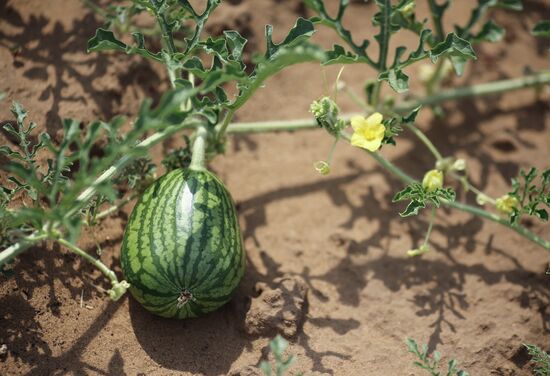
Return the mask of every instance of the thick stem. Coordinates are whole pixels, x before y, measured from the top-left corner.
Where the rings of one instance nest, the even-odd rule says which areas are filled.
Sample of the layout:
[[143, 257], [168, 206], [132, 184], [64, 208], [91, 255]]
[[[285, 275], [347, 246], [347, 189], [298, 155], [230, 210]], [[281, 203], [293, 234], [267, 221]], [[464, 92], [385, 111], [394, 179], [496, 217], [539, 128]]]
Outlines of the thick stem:
[[205, 170], [205, 153], [207, 141], [208, 132], [205, 126], [202, 125], [197, 128], [195, 139], [193, 144], [192, 157], [191, 163], [189, 167], [191, 170], [200, 171]]

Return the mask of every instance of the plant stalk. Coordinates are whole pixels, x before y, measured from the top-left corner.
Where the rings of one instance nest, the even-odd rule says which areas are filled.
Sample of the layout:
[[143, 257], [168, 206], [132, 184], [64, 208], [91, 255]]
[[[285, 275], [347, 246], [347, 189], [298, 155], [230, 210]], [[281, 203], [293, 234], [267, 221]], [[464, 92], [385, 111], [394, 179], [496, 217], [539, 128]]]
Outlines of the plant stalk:
[[192, 170], [197, 171], [201, 171], [205, 170], [205, 153], [207, 142], [208, 132], [205, 126], [202, 125], [197, 128], [195, 139], [193, 144], [192, 155], [191, 163], [189, 167]]
[[[533, 87], [542, 86], [550, 84], [550, 72], [542, 72], [533, 75], [512, 79], [502, 80], [455, 89], [450, 89], [441, 91], [437, 94], [431, 95], [420, 99], [401, 102], [394, 107], [394, 111], [400, 114], [406, 113], [421, 105], [433, 105], [452, 100], [469, 97], [486, 96]], [[289, 131], [315, 128], [319, 127], [314, 119], [309, 118], [307, 119], [302, 119], [283, 121], [241, 122], [230, 123], [227, 129], [227, 133], [258, 133], [278, 131]], [[344, 114], [339, 117], [346, 120], [357, 114], [357, 113], [351, 114]]]

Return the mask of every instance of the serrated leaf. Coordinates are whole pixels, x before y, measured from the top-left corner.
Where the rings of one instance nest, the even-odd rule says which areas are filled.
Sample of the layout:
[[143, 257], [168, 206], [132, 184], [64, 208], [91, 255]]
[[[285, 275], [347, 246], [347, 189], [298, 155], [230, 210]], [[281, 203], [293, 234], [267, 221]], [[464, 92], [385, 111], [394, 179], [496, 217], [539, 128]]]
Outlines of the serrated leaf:
[[412, 123], [414, 123], [419, 112], [422, 107], [423, 106], [419, 105], [411, 111], [406, 115], [402, 117], [402, 123], [414, 124]]
[[521, 11], [523, 8], [522, 0], [498, 0], [496, 6], [512, 10]]
[[144, 45], [144, 38], [142, 34], [138, 33], [134, 33], [132, 34], [137, 44], [136, 46], [130, 46], [117, 39], [112, 31], [99, 28], [96, 32], [95, 36], [88, 41], [87, 52], [114, 51], [122, 51], [128, 54], [135, 54], [158, 61], [162, 61], [161, 54], [159, 53], [153, 53], [147, 50]]
[[392, 199], [392, 202], [396, 202], [409, 198], [412, 193], [413, 193], [414, 188], [412, 185], [408, 185], [410, 186], [407, 186], [402, 190], [396, 193]]
[[322, 62], [322, 65], [344, 64], [348, 64], [361, 63], [367, 62], [368, 59], [365, 57], [357, 55], [345, 50], [341, 45], [335, 44], [331, 51], [327, 51], [326, 56], [326, 60]]
[[539, 37], [543, 37], [550, 38], [550, 20], [542, 20], [537, 23], [534, 27], [531, 32], [533, 36]]
[[412, 200], [408, 205], [404, 211], [398, 214], [402, 217], [406, 217], [414, 215], [418, 215], [420, 209], [425, 208], [425, 203], [420, 201]]
[[265, 56], [268, 60], [282, 47], [291, 47], [301, 43], [302, 42], [312, 36], [315, 31], [312, 22], [301, 17], [297, 19], [295, 24], [286, 37], [281, 43], [275, 44], [272, 40], [273, 27], [270, 25], [266, 25], [265, 32], [266, 43], [267, 45]]
[[226, 38], [228, 50], [231, 51], [231, 56], [233, 60], [238, 61], [241, 59], [244, 48], [248, 40], [243, 37], [236, 31], [231, 30], [227, 30], [223, 32]]
[[379, 80], [387, 81], [392, 89], [398, 93], [402, 93], [408, 91], [409, 86], [408, 83], [409, 78], [402, 70], [398, 69], [389, 69], [391, 70], [381, 73], [378, 77]]
[[490, 42], [496, 42], [501, 41], [505, 34], [505, 30], [501, 27], [496, 24], [493, 20], [490, 20], [484, 24], [480, 32], [474, 35], [472, 40], [475, 42], [487, 41]]
[[449, 33], [444, 41], [436, 45], [430, 52], [431, 59], [434, 63], [443, 56], [448, 56], [450, 59], [457, 75], [461, 76], [464, 70], [464, 66], [467, 60], [472, 59], [476, 59], [475, 53], [471, 46], [470, 42], [459, 37], [454, 33]]
[[121, 41], [117, 39], [112, 31], [99, 28], [96, 32], [95, 36], [88, 41], [87, 51], [92, 52], [110, 50], [126, 51], [127, 45]]

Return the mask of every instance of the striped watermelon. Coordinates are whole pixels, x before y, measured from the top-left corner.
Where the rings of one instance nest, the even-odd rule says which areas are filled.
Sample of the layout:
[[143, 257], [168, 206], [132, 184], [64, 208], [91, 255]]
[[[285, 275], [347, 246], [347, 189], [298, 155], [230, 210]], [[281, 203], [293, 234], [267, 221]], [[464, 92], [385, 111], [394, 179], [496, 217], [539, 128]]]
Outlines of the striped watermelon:
[[204, 170], [179, 169], [166, 174], [146, 189], [133, 210], [125, 230], [121, 253], [122, 269], [126, 279], [131, 285], [130, 290], [133, 296], [148, 310], [160, 316], [179, 318], [196, 317], [216, 309], [228, 301], [242, 278], [245, 268], [245, 255], [235, 207], [228, 191], [220, 180], [211, 172]]

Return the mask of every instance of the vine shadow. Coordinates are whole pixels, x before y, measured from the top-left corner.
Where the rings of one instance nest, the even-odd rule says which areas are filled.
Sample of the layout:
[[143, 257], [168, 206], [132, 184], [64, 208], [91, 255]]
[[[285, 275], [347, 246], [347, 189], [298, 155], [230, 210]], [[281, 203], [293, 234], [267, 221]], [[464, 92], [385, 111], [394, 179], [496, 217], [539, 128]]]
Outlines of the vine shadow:
[[[109, 369], [105, 371], [99, 369], [92, 364], [81, 359], [83, 353], [87, 347], [106, 325], [120, 307], [123, 300], [109, 303], [106, 308], [76, 341], [72, 344], [68, 350], [57, 356], [52, 347], [55, 343], [46, 342], [43, 335], [44, 328], [40, 325], [39, 316], [48, 313], [52, 315], [60, 322], [64, 319], [61, 315], [61, 308], [65, 301], [74, 302], [86, 291], [86, 300], [106, 297], [95, 288], [97, 286], [105, 290], [109, 288], [108, 280], [92, 266], [74, 254], [62, 251], [54, 245], [53, 249], [34, 247], [19, 257], [14, 267], [14, 275], [10, 277], [12, 288], [4, 290], [0, 300], [0, 341], [8, 346], [9, 355], [17, 361], [32, 367], [26, 375], [37, 375], [65, 373], [81, 374], [91, 372], [103, 375], [111, 375], [110, 370], [121, 369], [123, 362], [119, 353], [115, 353], [109, 364]], [[38, 308], [31, 300], [37, 298], [45, 286], [48, 290], [47, 296], [48, 302]], [[59, 299], [59, 288], [54, 287], [62, 283], [69, 299]], [[102, 249], [121, 239], [112, 239], [100, 243]], [[112, 262], [110, 266], [118, 273], [121, 271]], [[6, 277], [0, 277], [3, 284], [9, 281]]]
[[[40, 91], [37, 99], [42, 102], [51, 100], [51, 105], [46, 114], [46, 128], [51, 135], [56, 135], [56, 131], [62, 127], [60, 112], [62, 104], [79, 103], [89, 107], [91, 101], [98, 108], [99, 114], [104, 120], [120, 114], [121, 99], [123, 90], [130, 85], [134, 88], [138, 88], [140, 96], [150, 96], [158, 100], [160, 78], [147, 61], [141, 60], [137, 62], [130, 57], [120, 54], [116, 56], [117, 61], [123, 60], [124, 74], [117, 76], [118, 84], [111, 89], [97, 84], [99, 79], [109, 74], [109, 69], [114, 63], [108, 55], [98, 53], [86, 54], [87, 41], [95, 34], [95, 30], [101, 26], [93, 13], [87, 10], [66, 29], [59, 21], [52, 24], [46, 17], [31, 15], [27, 21], [15, 7], [6, 2], [1, 2], [0, 9], [5, 23], [16, 30], [8, 32], [6, 28], [0, 28], [0, 44], [10, 50], [14, 59], [14, 65], [17, 70], [23, 70], [23, 76], [36, 83], [36, 89]], [[77, 90], [74, 89], [75, 82], [81, 88]]]

